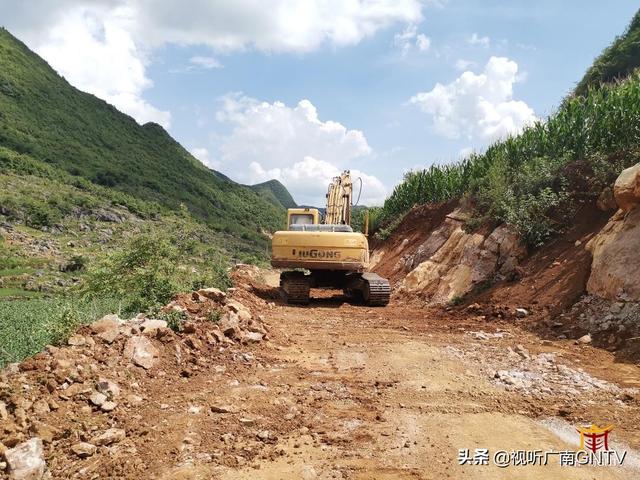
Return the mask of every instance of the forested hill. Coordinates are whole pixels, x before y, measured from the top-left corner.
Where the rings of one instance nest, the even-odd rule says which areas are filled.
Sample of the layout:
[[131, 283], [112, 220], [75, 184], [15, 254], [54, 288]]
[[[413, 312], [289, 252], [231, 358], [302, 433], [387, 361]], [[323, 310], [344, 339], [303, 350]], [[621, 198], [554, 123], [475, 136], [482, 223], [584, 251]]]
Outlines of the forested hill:
[[[253, 189], [236, 183], [204, 166], [158, 125], [151, 122], [141, 126], [133, 119], [102, 100], [74, 88], [42, 59], [4, 29], [0, 29], [0, 146], [7, 152], [27, 155], [32, 159], [99, 185], [120, 191], [146, 202], [152, 201], [176, 211], [183, 205], [197, 218], [218, 230], [248, 240], [265, 241], [260, 232], [277, 229], [282, 222], [283, 208], [274, 199], [273, 191], [262, 188]], [[287, 202], [291, 197], [281, 184], [276, 198]], [[9, 168], [9, 162], [4, 162], [3, 169]]]

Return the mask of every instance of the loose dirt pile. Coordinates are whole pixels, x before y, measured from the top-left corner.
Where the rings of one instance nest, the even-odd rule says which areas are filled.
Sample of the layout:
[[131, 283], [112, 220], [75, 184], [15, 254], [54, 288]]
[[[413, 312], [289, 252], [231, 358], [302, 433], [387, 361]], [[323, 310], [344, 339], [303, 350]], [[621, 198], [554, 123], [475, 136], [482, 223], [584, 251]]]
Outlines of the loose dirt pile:
[[[109, 315], [81, 329], [69, 338], [67, 347], [49, 346], [41, 353], [19, 364], [12, 364], [3, 371], [0, 378], [0, 416], [2, 420], [0, 451], [5, 457], [0, 470], [8, 469], [17, 478], [38, 478], [46, 470], [58, 478], [74, 473], [80, 477], [131, 475], [133, 471], [145, 469], [154, 454], [145, 461], [134, 460], [130, 457], [146, 447], [135, 446], [132, 437], [153, 439], [160, 426], [151, 419], [159, 412], [174, 412], [177, 406], [171, 402], [171, 397], [194, 377], [216, 375], [221, 378], [228, 375], [227, 370], [238, 371], [257, 364], [251, 346], [269, 340], [268, 327], [255, 309], [268, 310], [268, 304], [245, 290], [231, 289], [228, 294], [212, 288], [179, 296], [163, 309], [169, 321], [139, 315], [131, 320], [121, 320], [115, 315]], [[218, 404], [214, 398], [199, 399], [202, 403], [184, 406], [186, 414], [206, 411], [213, 415], [228, 413], [233, 407]], [[255, 271], [249, 266], [235, 271], [235, 278], [240, 283]]]

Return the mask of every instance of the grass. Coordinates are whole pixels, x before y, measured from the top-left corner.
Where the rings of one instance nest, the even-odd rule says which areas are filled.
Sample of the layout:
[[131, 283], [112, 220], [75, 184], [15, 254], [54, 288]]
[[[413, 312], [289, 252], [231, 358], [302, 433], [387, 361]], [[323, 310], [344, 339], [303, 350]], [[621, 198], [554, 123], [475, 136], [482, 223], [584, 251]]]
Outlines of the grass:
[[0, 299], [11, 298], [9, 299], [16, 298], [22, 298], [37, 297], [42, 295], [41, 293], [27, 290], [20, 288], [8, 287], [0, 288]]
[[106, 314], [119, 312], [119, 301], [112, 299], [89, 300], [73, 297], [69, 298], [45, 298], [15, 301], [0, 301], [0, 368], [3, 368], [6, 364], [19, 361], [40, 351], [48, 344], [57, 344], [64, 341], [68, 335], [81, 325], [92, 322]]

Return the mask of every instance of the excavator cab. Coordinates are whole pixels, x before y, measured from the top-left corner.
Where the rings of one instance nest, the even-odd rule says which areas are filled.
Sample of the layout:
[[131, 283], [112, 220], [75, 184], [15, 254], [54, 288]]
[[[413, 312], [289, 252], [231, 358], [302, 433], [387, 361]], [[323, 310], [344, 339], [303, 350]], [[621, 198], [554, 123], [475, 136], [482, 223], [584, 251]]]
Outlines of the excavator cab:
[[354, 231], [351, 227], [351, 207], [352, 185], [349, 171], [344, 171], [341, 176], [334, 178], [328, 189], [326, 210], [322, 219], [317, 208], [296, 208], [288, 209], [286, 230], [275, 232], [272, 238], [272, 248], [271, 263], [274, 268], [294, 269], [280, 273], [280, 292], [286, 302], [304, 304], [309, 303], [310, 288], [342, 289], [347, 296], [357, 298], [372, 306], [383, 306], [388, 303], [390, 294], [389, 281], [369, 271], [369, 247], [366, 235]]
[[287, 212], [287, 229], [290, 230], [292, 226], [297, 225], [316, 225], [320, 223], [320, 217], [319, 210], [314, 208], [290, 208]]

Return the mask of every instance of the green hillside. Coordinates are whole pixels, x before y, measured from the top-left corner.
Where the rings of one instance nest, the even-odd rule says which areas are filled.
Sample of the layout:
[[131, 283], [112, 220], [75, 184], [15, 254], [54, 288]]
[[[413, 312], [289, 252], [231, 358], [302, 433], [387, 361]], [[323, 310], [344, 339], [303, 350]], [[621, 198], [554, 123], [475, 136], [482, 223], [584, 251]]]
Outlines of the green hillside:
[[261, 195], [266, 200], [277, 207], [286, 209], [291, 208], [295, 208], [297, 205], [290, 193], [282, 183], [274, 179], [262, 183], [251, 186], [250, 188]]
[[281, 223], [282, 209], [267, 200], [253, 190], [230, 181], [203, 166], [157, 124], [150, 123], [140, 126], [131, 118], [100, 99], [72, 87], [40, 58], [4, 29], [0, 29], [0, 146], [43, 162], [100, 185], [121, 191], [141, 200], [156, 202], [176, 211], [183, 203], [193, 215], [215, 228], [259, 245], [263, 251], [268, 240], [259, 232], [275, 230]]
[[610, 46], [606, 48], [587, 71], [575, 88], [575, 95], [585, 95], [590, 87], [598, 87], [602, 84], [610, 82], [618, 79], [624, 79], [640, 66], [640, 10], [633, 18], [626, 31], [620, 36], [615, 39]]
[[[621, 170], [640, 161], [640, 73], [633, 70], [640, 60], [638, 52], [638, 35], [640, 31], [640, 14], [636, 14], [626, 33], [618, 39], [597, 58], [577, 89], [585, 95], [573, 95], [565, 99], [560, 108], [547, 119], [525, 129], [521, 134], [496, 142], [480, 154], [472, 154], [461, 162], [444, 165], [432, 165], [429, 169], [409, 172], [380, 208], [371, 210], [372, 227], [383, 238], [396, 226], [403, 214], [416, 205], [463, 197], [476, 214], [466, 227], [471, 229], [488, 222], [505, 222], [514, 226], [531, 246], [540, 246], [550, 237], [571, 223], [576, 208], [586, 201], [593, 201], [605, 188], [610, 187]], [[608, 83], [617, 78], [618, 82]]]

